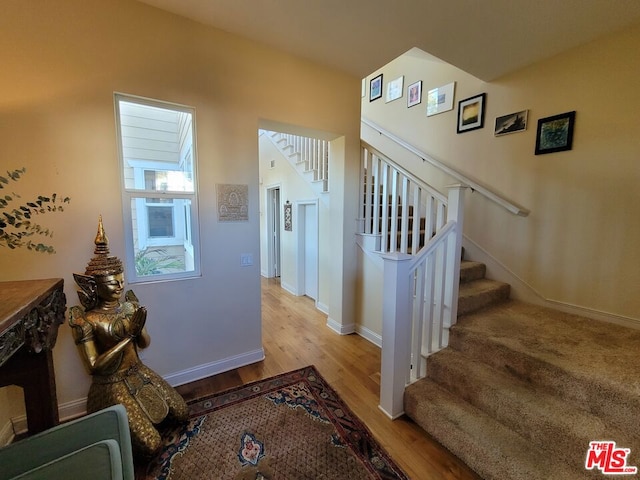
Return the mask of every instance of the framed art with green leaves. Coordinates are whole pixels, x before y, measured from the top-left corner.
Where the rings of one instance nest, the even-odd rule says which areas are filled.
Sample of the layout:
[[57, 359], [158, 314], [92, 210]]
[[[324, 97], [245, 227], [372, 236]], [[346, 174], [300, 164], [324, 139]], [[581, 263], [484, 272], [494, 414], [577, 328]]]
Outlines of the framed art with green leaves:
[[545, 154], [563, 151], [572, 150], [572, 144], [576, 111], [572, 111], [540, 119], [538, 121], [535, 151], [535, 155]]

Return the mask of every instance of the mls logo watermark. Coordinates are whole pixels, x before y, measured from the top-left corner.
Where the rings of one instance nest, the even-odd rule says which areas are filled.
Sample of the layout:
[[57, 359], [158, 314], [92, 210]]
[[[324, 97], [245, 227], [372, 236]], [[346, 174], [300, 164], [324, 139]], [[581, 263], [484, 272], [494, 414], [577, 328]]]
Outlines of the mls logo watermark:
[[585, 468], [590, 471], [597, 467], [604, 475], [623, 475], [636, 474], [638, 470], [636, 466], [627, 466], [627, 459], [631, 450], [628, 448], [616, 448], [616, 443], [613, 441], [593, 441], [590, 442], [585, 461]]

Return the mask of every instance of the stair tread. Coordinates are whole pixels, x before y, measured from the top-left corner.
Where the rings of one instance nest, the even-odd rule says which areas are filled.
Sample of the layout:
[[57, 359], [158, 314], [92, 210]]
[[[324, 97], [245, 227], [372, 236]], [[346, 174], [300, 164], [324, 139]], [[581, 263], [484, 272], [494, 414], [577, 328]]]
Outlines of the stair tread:
[[455, 454], [481, 476], [487, 480], [559, 480], [579, 478], [574, 471], [560, 461], [556, 461], [526, 440], [485, 413], [453, 395], [429, 379], [424, 379], [407, 387], [405, 395], [405, 411], [425, 430]]
[[462, 260], [460, 267], [460, 283], [466, 283], [475, 280], [484, 278], [486, 271], [486, 267], [484, 263], [466, 260]]
[[541, 448], [565, 459], [567, 463], [579, 469], [584, 463], [584, 455], [589, 441], [600, 439], [615, 439], [617, 443], [629, 447], [634, 451], [640, 451], [640, 437], [634, 435], [635, 432], [625, 432], [607, 423], [601, 418], [592, 414], [557, 396], [543, 392], [531, 385], [452, 349], [444, 349], [430, 357], [427, 366], [428, 377], [452, 393], [495, 418]]
[[640, 384], [637, 380], [637, 374], [640, 370], [640, 330], [635, 330], [617, 325], [593, 320], [547, 308], [512, 300], [488, 307], [481, 312], [472, 313], [459, 317], [457, 325], [453, 328], [480, 334], [487, 340], [521, 352], [527, 355], [557, 366], [582, 378], [597, 378], [599, 383], [617, 386], [640, 398]]

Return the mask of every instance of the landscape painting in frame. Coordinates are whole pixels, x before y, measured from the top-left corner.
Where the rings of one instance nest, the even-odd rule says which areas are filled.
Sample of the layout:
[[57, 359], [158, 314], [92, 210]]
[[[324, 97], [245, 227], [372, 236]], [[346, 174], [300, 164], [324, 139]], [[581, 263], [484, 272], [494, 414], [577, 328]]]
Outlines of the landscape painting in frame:
[[379, 75], [370, 80], [370, 88], [369, 101], [373, 101], [382, 97], [382, 91], [383, 75], [379, 73]]
[[535, 151], [535, 155], [545, 154], [563, 151], [571, 150], [576, 112], [573, 111], [544, 118], [538, 120], [538, 124]]
[[527, 122], [528, 110], [523, 110], [523, 111], [501, 116], [496, 118], [495, 125], [494, 136], [500, 136], [525, 131], [527, 126]]
[[458, 105], [458, 114], [457, 133], [461, 133], [483, 128], [484, 126], [485, 105], [486, 93], [480, 94], [460, 101]]

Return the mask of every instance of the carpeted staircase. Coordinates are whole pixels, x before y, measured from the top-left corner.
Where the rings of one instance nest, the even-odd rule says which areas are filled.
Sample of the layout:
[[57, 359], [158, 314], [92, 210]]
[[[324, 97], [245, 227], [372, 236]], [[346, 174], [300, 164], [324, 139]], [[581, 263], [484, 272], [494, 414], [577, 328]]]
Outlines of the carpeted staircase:
[[[565, 480], [611, 478], [597, 469], [585, 470], [585, 461], [590, 440], [614, 440], [618, 448], [629, 448], [626, 466], [640, 466], [640, 331], [559, 312], [509, 299], [509, 285], [486, 279], [484, 264], [463, 261], [461, 276], [458, 323], [450, 330], [450, 346], [427, 359], [427, 377], [406, 388], [404, 400], [406, 414], [486, 480]], [[619, 478], [638, 478], [638, 475], [614, 475]]]

